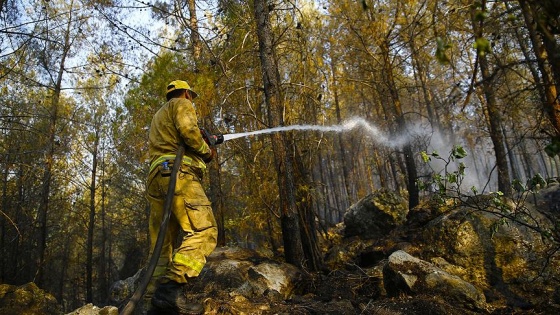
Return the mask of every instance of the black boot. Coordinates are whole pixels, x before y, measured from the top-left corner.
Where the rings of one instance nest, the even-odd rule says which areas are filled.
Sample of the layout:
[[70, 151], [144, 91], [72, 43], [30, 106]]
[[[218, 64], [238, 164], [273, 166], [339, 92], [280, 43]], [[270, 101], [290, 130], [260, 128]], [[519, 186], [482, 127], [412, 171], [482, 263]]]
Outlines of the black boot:
[[204, 313], [204, 308], [202, 304], [196, 303], [189, 303], [184, 295], [183, 288], [184, 284], [180, 284], [173, 281], [169, 281], [158, 286], [152, 298], [152, 305], [159, 309], [175, 311], [183, 315], [198, 315]]

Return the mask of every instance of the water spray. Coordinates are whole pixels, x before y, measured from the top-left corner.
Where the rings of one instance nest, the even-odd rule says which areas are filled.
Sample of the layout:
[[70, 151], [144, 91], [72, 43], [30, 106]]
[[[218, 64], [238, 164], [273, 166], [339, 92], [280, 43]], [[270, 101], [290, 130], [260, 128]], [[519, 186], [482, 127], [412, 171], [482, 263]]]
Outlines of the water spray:
[[255, 136], [257, 135], [294, 130], [328, 132], [337, 132], [335, 133], [345, 132], [359, 127], [363, 128], [366, 132], [375, 142], [391, 147], [402, 145], [408, 141], [405, 139], [394, 139], [390, 140], [386, 135], [377, 128], [362, 118], [357, 117], [348, 120], [339, 125], [322, 126], [320, 125], [296, 125], [276, 127], [254, 131], [238, 133], [228, 134], [223, 135], [223, 142], [243, 137]]

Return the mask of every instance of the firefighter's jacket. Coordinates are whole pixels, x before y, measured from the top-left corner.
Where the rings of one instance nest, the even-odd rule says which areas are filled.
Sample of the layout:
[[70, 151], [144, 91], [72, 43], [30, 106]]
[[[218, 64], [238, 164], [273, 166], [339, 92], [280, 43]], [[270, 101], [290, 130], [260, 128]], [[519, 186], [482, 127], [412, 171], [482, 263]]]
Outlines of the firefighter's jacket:
[[192, 102], [184, 98], [173, 98], [160, 108], [153, 118], [151, 123], [149, 136], [150, 172], [165, 159], [173, 161], [176, 152], [180, 143], [184, 141], [186, 148], [183, 163], [197, 168], [204, 169], [207, 167], [203, 160], [211, 156], [211, 150], [209, 146], [203, 139], [199, 128], [197, 124], [197, 116]]

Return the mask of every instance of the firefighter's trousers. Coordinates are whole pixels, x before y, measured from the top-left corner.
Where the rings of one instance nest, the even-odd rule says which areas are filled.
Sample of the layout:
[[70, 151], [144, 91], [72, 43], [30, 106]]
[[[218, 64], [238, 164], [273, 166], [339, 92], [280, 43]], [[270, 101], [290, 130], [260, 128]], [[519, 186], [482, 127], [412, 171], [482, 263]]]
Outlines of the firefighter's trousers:
[[[210, 203], [201, 184], [203, 170], [183, 164], [178, 172], [175, 192], [172, 204], [172, 212], [160, 256], [147, 293], [150, 294], [157, 281], [163, 282], [167, 280], [172, 280], [179, 283], [186, 283], [188, 278], [198, 276], [206, 262], [206, 257], [215, 249], [217, 242], [217, 227]], [[169, 184], [170, 176], [163, 176], [157, 166], [150, 174], [147, 181], [147, 196], [151, 206], [150, 210], [149, 229], [151, 244], [150, 256], [152, 255], [158, 235], [163, 216], [165, 200]], [[179, 243], [178, 235], [182, 235], [179, 246], [173, 247], [174, 243]]]

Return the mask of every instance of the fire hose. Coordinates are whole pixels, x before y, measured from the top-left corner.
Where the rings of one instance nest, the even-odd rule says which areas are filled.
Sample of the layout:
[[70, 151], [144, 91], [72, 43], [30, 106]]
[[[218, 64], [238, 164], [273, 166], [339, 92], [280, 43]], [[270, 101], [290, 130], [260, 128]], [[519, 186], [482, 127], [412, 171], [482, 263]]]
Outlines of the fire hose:
[[121, 313], [123, 315], [133, 314], [134, 309], [142, 297], [151, 279], [161, 252], [171, 213], [171, 207], [176, 185], [178, 171], [182, 163], [182, 159], [185, 151], [184, 145], [179, 145], [173, 165], [170, 177], [169, 185], [164, 205], [164, 212], [157, 239], [153, 252], [148, 265], [144, 273], [144, 275], [135, 292]]

